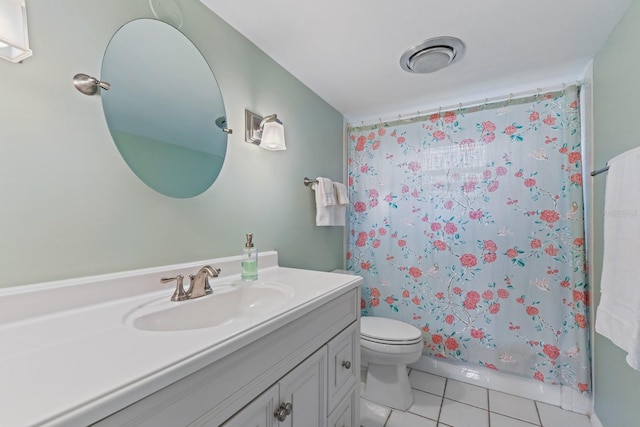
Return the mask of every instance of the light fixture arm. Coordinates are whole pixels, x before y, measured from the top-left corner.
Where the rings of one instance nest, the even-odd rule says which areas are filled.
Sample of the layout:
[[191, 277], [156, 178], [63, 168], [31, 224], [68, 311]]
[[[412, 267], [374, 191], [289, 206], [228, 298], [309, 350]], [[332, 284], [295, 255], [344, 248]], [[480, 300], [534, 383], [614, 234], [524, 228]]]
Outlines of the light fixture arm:
[[277, 118], [277, 114], [273, 114], [265, 116], [264, 117], [260, 122], [260, 123], [258, 127], [260, 131], [262, 131], [264, 127], [265, 123], [269, 122], [274, 121], [282, 125], [282, 122]]

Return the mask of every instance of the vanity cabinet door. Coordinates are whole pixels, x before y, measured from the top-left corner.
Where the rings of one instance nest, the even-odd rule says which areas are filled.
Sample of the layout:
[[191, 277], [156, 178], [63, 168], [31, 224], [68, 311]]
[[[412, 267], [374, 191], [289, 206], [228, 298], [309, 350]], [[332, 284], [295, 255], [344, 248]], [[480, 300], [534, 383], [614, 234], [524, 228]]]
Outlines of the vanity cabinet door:
[[352, 387], [350, 391], [337, 406], [329, 416], [328, 427], [359, 427], [359, 405], [358, 396], [356, 392], [356, 388]]
[[291, 404], [291, 413], [279, 423], [277, 427], [326, 427], [327, 417], [326, 381], [327, 377], [327, 350], [326, 346], [319, 350], [281, 379], [280, 383], [280, 401], [278, 405]]
[[[222, 427], [273, 427], [277, 425], [277, 421], [274, 416], [276, 404], [279, 397], [279, 385], [276, 384], [258, 397], [230, 419], [223, 424]], [[204, 424], [203, 427], [217, 427], [217, 423], [211, 424]]]
[[[325, 345], [286, 375], [277, 383], [237, 413], [222, 425], [222, 427], [327, 427], [326, 413], [327, 407], [326, 396], [327, 349]], [[216, 427], [216, 424], [203, 424], [207, 427]]]
[[359, 322], [355, 322], [340, 333], [328, 343], [328, 404], [329, 412], [333, 411], [337, 404], [359, 383], [360, 367], [360, 361]]

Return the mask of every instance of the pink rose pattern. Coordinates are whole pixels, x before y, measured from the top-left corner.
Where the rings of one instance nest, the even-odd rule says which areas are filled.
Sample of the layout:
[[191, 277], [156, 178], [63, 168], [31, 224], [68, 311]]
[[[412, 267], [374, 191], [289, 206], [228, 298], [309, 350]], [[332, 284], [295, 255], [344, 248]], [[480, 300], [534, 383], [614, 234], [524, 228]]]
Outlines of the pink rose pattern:
[[364, 129], [349, 130], [349, 197], [352, 203], [349, 215], [348, 269], [364, 277], [362, 314], [385, 316], [411, 323], [423, 331], [425, 355], [453, 359], [554, 384], [569, 385], [582, 392], [590, 392], [588, 325], [589, 294], [585, 278], [584, 234], [578, 96], [575, 86], [564, 91], [505, 103], [433, 114], [422, 121], [405, 124], [382, 124]]

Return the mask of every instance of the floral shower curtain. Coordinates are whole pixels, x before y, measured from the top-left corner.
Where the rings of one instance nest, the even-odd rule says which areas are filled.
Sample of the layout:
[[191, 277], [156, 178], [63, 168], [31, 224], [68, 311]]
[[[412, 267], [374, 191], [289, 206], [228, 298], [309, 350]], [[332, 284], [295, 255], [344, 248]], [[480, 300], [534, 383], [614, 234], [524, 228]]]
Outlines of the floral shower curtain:
[[444, 112], [425, 117], [350, 130], [348, 152], [350, 212], [349, 217], [348, 268], [364, 278], [361, 306], [363, 314], [394, 318], [415, 325], [423, 331], [426, 355], [476, 364], [554, 384], [568, 385], [586, 393], [590, 388], [589, 351], [587, 321], [588, 299], [585, 264], [580, 132], [578, 87], [570, 87], [565, 90], [501, 103]]

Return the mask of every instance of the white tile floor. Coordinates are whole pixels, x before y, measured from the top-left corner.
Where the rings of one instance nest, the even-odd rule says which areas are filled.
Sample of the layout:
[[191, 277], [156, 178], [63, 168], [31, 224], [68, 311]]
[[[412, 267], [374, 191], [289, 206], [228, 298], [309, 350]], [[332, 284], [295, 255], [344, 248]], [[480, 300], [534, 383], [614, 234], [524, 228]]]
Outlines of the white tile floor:
[[563, 410], [558, 407], [487, 389], [411, 369], [409, 377], [414, 393], [414, 405], [406, 412], [388, 409], [374, 404], [363, 399], [361, 406], [361, 426], [366, 427], [575, 427], [592, 427], [588, 416]]

